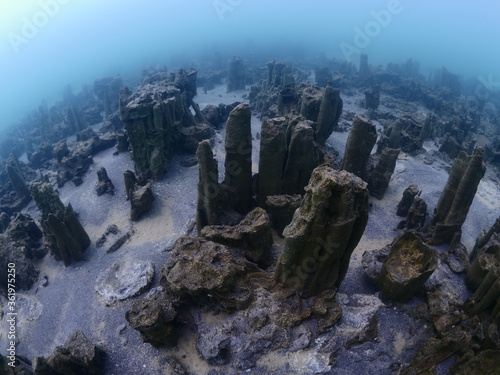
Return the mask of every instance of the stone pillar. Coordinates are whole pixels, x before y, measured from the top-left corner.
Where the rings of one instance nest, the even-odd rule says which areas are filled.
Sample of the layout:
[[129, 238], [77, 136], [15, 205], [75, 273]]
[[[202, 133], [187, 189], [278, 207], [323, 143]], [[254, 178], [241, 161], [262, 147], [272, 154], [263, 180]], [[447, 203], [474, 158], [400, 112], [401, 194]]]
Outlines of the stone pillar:
[[370, 194], [380, 200], [382, 199], [385, 192], [388, 186], [396, 165], [397, 159], [400, 153], [400, 149], [385, 148], [382, 152], [380, 156], [379, 160], [375, 168], [370, 175], [368, 185], [368, 187]]
[[16, 194], [18, 198], [24, 201], [30, 201], [31, 197], [29, 189], [27, 185], [19, 167], [19, 162], [12, 157], [6, 160], [6, 170], [12, 187]]
[[367, 164], [373, 147], [377, 139], [376, 127], [367, 119], [358, 115], [356, 115], [353, 121], [352, 127], [348, 137], [342, 164], [342, 169], [352, 173], [366, 181]]
[[311, 121], [302, 121], [293, 127], [288, 148], [288, 157], [283, 175], [282, 190], [283, 194], [291, 195], [304, 193], [304, 187], [307, 185], [312, 172], [320, 163], [322, 158], [319, 150], [314, 141], [314, 132]]
[[218, 224], [218, 216], [217, 211], [219, 187], [218, 182], [218, 166], [213, 154], [208, 140], [205, 140], [199, 143], [196, 155], [198, 159], [199, 167], [198, 198], [197, 201], [196, 222], [198, 234], [206, 225], [214, 225]]
[[70, 204], [66, 208], [59, 198], [58, 194], [54, 191], [51, 185], [47, 183], [36, 183], [31, 185], [31, 193], [36, 203], [42, 214], [41, 221], [44, 237], [44, 241], [49, 248], [56, 259], [64, 261], [65, 265], [68, 265], [74, 261], [82, 260], [84, 251], [90, 244], [90, 239], [79, 221]]
[[242, 59], [238, 57], [233, 57], [229, 62], [228, 68], [227, 87], [227, 93], [232, 91], [245, 89], [246, 79], [244, 64]]
[[114, 186], [112, 182], [109, 178], [106, 169], [102, 166], [97, 172], [98, 180], [98, 184], [96, 188], [97, 195], [100, 196], [106, 193], [108, 193], [112, 195], [114, 195]]
[[431, 243], [436, 245], [448, 242], [452, 239], [454, 234], [461, 231], [461, 228], [464, 223], [478, 187], [480, 181], [485, 174], [486, 168], [483, 162], [483, 148], [477, 147], [472, 156], [468, 156], [462, 151], [455, 160], [450, 171], [448, 180], [446, 185], [436, 207], [432, 221], [432, 234]]
[[286, 160], [287, 148], [286, 134], [287, 124], [285, 117], [280, 117], [267, 120], [265, 117], [262, 121], [260, 144], [259, 169], [257, 195], [257, 201], [259, 206], [264, 207], [267, 196], [281, 194], [283, 171]]
[[321, 103], [315, 131], [316, 135], [316, 140], [319, 145], [323, 146], [337, 124], [343, 109], [343, 102], [340, 96], [340, 90], [333, 88], [330, 82], [329, 82], [325, 89], [325, 91]]
[[285, 229], [283, 233], [285, 240], [283, 252], [279, 259], [275, 275], [277, 281], [281, 283], [286, 287], [292, 288], [307, 296], [315, 296], [325, 290], [333, 287], [338, 288], [342, 282], [347, 272], [351, 254], [361, 238], [368, 220], [368, 191], [365, 182], [352, 174], [345, 171], [337, 171], [325, 165], [320, 165], [313, 172], [301, 206], [295, 213], [292, 221]]
[[249, 104], [240, 104], [230, 112], [227, 122], [225, 141], [226, 158], [225, 159], [225, 175], [224, 184], [236, 189], [240, 203], [239, 208], [242, 214], [250, 210], [252, 199], [252, 162], [251, 158], [252, 154], [251, 115], [251, 110]]
[[371, 109], [375, 110], [379, 108], [378, 107], [380, 103], [380, 86], [377, 85], [365, 90], [364, 95], [365, 93], [365, 106], [367, 109]]

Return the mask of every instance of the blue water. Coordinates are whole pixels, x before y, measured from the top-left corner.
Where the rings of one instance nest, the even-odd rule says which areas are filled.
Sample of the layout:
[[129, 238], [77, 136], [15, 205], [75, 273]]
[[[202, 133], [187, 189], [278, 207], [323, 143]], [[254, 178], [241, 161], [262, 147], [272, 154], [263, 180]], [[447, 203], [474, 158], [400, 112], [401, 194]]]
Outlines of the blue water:
[[183, 65], [193, 65], [218, 51], [248, 57], [264, 54], [270, 58], [315, 59], [321, 52], [328, 58], [351, 59], [357, 64], [360, 53], [368, 53], [372, 65], [401, 62], [411, 57], [419, 61], [424, 76], [443, 66], [463, 77], [481, 77], [492, 89], [500, 85], [500, 50], [498, 46], [500, 24], [497, 20], [500, 8], [498, 1], [486, 0], [472, 2], [452, 0], [348, 0], [149, 0], [140, 2], [128, 0], [41, 0], [1, 6], [0, 75], [0, 128], [5, 128], [39, 105], [43, 97], [51, 104], [61, 99], [64, 86], [70, 84], [76, 93], [85, 84], [92, 84], [95, 79], [119, 74], [125, 77], [140, 74], [140, 69], [146, 65], [166, 64], [170, 70]]

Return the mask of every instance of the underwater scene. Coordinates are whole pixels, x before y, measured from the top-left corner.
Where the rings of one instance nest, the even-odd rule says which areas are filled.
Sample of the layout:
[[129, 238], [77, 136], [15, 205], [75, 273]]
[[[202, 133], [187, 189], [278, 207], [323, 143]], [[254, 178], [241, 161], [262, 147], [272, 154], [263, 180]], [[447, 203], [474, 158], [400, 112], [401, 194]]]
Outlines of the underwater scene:
[[147, 1], [4, 0], [0, 5], [0, 375], [305, 375], [320, 374], [343, 375], [500, 375], [500, 96], [499, 5], [496, 1], [362, 0], [151, 0]]

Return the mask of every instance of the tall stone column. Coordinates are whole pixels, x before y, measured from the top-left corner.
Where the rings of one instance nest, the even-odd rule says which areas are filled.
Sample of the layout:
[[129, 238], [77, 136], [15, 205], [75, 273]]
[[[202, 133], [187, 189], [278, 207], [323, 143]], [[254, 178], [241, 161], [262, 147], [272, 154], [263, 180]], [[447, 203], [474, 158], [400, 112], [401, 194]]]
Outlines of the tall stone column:
[[342, 164], [342, 169], [347, 171], [353, 173], [364, 180], [366, 180], [367, 165], [372, 149], [376, 142], [377, 136], [375, 125], [374, 125], [367, 119], [358, 115], [356, 115], [353, 121], [352, 127], [348, 137]]
[[196, 222], [198, 234], [206, 225], [214, 225], [218, 224], [217, 204], [218, 204], [217, 198], [219, 193], [218, 176], [218, 167], [208, 140], [205, 140], [199, 143], [196, 155], [197, 155], [199, 166], [198, 197], [197, 201]]
[[239, 208], [242, 213], [246, 213], [251, 209], [252, 195], [252, 162], [251, 158], [252, 154], [251, 115], [251, 110], [249, 104], [239, 104], [229, 115], [226, 126], [225, 147], [226, 152], [225, 165], [225, 175], [224, 184], [234, 188], [239, 196], [240, 205]]
[[275, 277], [277, 281], [287, 287], [295, 289], [306, 296], [316, 296], [324, 290], [334, 287], [338, 288], [342, 282], [347, 272], [351, 254], [361, 238], [368, 220], [368, 192], [366, 184], [359, 178], [348, 172], [334, 170], [325, 164], [316, 168], [313, 172], [302, 203], [295, 213], [292, 221], [285, 229], [283, 233], [285, 240], [283, 252], [278, 261]]

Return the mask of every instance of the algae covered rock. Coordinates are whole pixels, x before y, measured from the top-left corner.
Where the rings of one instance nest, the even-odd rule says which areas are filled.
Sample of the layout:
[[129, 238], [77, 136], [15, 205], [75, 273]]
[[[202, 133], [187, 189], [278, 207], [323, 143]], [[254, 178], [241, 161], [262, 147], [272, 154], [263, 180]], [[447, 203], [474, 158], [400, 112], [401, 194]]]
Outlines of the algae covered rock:
[[342, 282], [347, 272], [351, 254], [361, 238], [368, 220], [368, 193], [366, 185], [361, 179], [346, 171], [337, 171], [326, 165], [321, 165], [314, 170], [301, 205], [294, 215], [292, 221], [285, 229], [283, 233], [285, 240], [283, 252], [279, 259], [275, 275], [277, 281], [309, 296], [317, 295], [324, 290], [334, 287], [338, 288]]
[[413, 232], [406, 232], [394, 240], [389, 255], [385, 261], [378, 279], [378, 283], [383, 293], [388, 297], [397, 300], [408, 300], [421, 288], [437, 267], [438, 260], [436, 251], [424, 244], [420, 238]]

